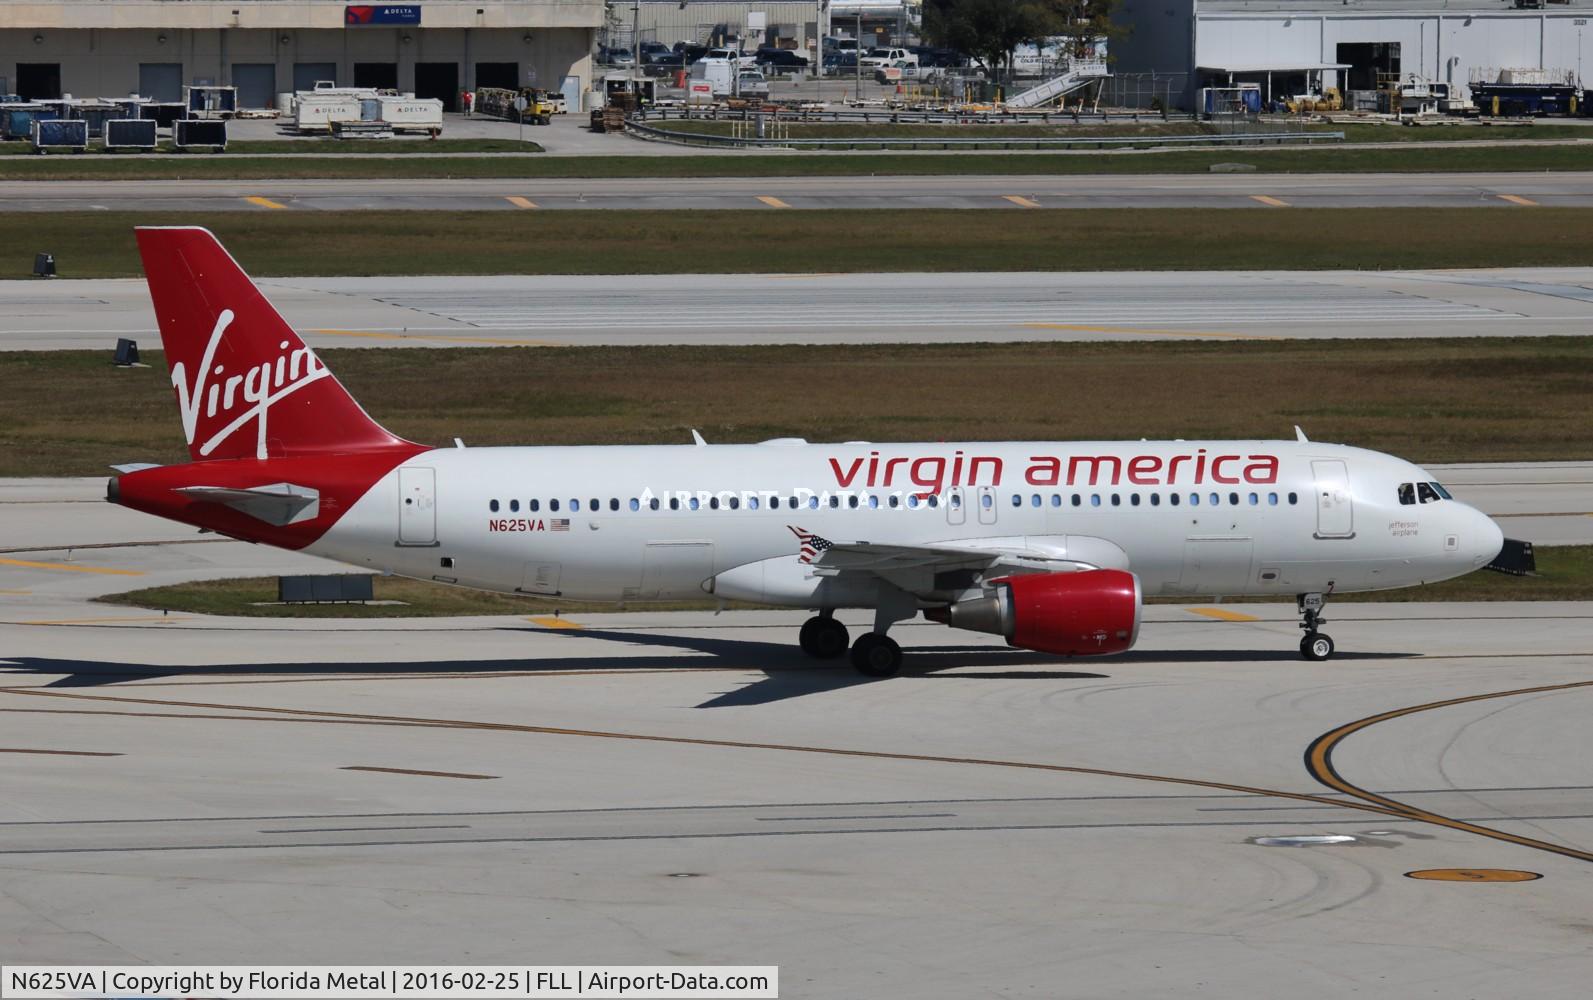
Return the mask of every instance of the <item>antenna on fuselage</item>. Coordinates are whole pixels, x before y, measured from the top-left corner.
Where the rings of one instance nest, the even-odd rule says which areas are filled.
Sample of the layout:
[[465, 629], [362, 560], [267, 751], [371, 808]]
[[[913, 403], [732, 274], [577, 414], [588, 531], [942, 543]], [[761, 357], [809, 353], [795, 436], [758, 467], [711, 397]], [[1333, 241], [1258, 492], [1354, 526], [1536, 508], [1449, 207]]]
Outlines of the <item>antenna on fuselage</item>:
[[1295, 425], [1294, 428], [1297, 442], [1302, 443], [1309, 443], [1309, 440], [1304, 432], [1299, 425]]
[[693, 427], [691, 434], [695, 445], [700, 447], [708, 445], [707, 443], [700, 433]]

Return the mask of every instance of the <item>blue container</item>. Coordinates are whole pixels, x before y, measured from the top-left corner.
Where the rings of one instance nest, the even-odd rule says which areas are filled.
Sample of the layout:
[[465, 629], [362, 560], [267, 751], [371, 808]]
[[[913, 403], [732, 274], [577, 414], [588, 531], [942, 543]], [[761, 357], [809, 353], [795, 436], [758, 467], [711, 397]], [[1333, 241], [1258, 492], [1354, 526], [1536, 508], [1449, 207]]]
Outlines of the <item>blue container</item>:
[[148, 119], [110, 119], [105, 124], [105, 149], [120, 149], [153, 150], [156, 146], [156, 122]]
[[88, 133], [88, 123], [82, 120], [36, 119], [33, 123], [33, 142], [36, 149], [43, 150], [54, 148], [61, 149], [83, 149], [87, 147]]
[[31, 123], [46, 110], [39, 104], [0, 104], [0, 138], [8, 140], [25, 140], [31, 138]]

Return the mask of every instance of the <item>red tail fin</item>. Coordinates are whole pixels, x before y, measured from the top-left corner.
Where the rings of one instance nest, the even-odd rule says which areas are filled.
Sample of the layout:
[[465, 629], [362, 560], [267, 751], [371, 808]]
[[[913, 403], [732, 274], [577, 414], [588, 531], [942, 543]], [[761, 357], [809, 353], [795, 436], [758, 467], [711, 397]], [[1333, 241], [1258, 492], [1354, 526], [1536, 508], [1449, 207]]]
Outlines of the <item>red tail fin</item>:
[[199, 227], [137, 228], [137, 239], [192, 460], [231, 459], [369, 451], [407, 444], [373, 421], [262, 295], [250, 279], [209, 231]]

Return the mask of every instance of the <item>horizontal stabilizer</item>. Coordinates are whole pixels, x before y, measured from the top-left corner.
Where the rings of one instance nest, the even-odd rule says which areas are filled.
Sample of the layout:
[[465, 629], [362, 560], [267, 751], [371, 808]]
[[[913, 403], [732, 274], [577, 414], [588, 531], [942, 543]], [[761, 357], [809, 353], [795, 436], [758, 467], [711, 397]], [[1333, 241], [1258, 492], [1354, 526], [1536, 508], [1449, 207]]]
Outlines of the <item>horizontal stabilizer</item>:
[[319, 513], [320, 492], [316, 489], [287, 483], [280, 483], [250, 488], [239, 488], [212, 486], [196, 486], [177, 488], [177, 492], [197, 500], [222, 504], [256, 519], [277, 526], [283, 526], [315, 518]]
[[118, 473], [127, 474], [161, 467], [160, 465], [152, 463], [127, 463], [109, 466]]

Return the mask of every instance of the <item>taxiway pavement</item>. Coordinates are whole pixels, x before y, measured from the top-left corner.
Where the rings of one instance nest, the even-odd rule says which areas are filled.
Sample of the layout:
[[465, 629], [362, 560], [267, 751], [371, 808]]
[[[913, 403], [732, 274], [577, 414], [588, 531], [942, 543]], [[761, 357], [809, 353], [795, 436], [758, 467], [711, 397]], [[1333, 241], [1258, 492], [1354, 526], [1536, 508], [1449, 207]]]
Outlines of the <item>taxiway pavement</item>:
[[734, 209], [772, 211], [811, 209], [867, 210], [948, 208], [1022, 211], [1040, 208], [1225, 208], [1276, 211], [1292, 208], [1403, 207], [1459, 208], [1492, 207], [1504, 211], [1593, 205], [1593, 172], [1489, 173], [917, 176], [800, 176], [788, 177], [440, 179], [381, 178], [250, 180], [0, 181], [0, 212], [96, 210], [159, 212], [325, 210], [589, 210], [612, 209], [695, 210]]
[[[878, 683], [804, 658], [793, 646], [799, 612], [562, 614], [531, 604], [523, 617], [393, 620], [208, 618], [89, 603], [95, 595], [184, 579], [332, 569], [321, 560], [213, 538], [102, 502], [103, 480], [0, 480], [0, 956], [37, 963], [476, 963], [779, 964], [787, 997], [1156, 996], [1212, 995], [1582, 997], [1591, 973], [1584, 888], [1593, 859], [1593, 732], [1584, 724], [1593, 692], [1593, 606], [1586, 604], [1336, 604], [1329, 611], [1341, 655], [1321, 665], [1298, 660], [1292, 606], [1151, 606], [1138, 649], [1117, 659], [1065, 661], [1004, 648], [996, 638], [913, 622], [893, 630], [910, 652], [905, 675]], [[1435, 468], [1462, 498], [1531, 516], [1589, 496], [1587, 462]], [[1542, 877], [1519, 883], [1414, 880], [1407, 872], [1517, 870]]]
[[[1593, 267], [1376, 272], [1350, 271], [784, 274], [639, 276], [488, 276], [259, 279], [260, 288], [292, 324], [317, 347], [984, 342], [1018, 341], [1574, 335], [1593, 333]], [[0, 350], [109, 348], [121, 336], [155, 348], [159, 340], [146, 284], [139, 278], [0, 282]]]

